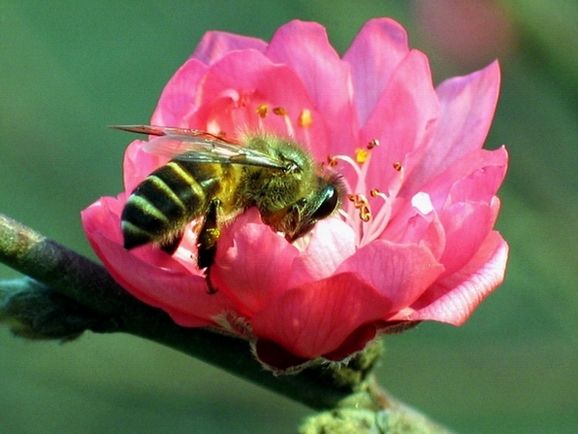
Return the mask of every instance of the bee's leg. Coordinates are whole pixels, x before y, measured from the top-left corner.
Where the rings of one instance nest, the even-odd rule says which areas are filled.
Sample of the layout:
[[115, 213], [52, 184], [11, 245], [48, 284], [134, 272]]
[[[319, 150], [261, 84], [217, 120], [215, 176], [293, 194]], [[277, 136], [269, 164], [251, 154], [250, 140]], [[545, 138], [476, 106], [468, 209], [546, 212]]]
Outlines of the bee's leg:
[[213, 287], [210, 277], [210, 272], [216, 253], [217, 245], [217, 241], [220, 236], [220, 230], [218, 224], [218, 215], [221, 204], [220, 199], [212, 199], [208, 206], [204, 221], [198, 236], [198, 251], [197, 264], [200, 269], [206, 268], [205, 274], [210, 294], [217, 292], [217, 289]]

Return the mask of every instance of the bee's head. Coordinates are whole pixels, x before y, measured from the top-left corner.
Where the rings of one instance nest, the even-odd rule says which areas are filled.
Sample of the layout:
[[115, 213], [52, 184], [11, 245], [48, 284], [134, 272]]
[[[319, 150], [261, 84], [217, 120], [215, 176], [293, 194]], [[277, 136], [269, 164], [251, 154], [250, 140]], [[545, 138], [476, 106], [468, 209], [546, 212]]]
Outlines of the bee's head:
[[318, 177], [316, 187], [306, 193], [306, 196], [290, 206], [284, 218], [283, 231], [287, 240], [291, 242], [308, 233], [318, 221], [328, 217], [336, 212], [341, 205], [345, 189], [341, 180], [336, 174], [331, 174], [325, 177]]

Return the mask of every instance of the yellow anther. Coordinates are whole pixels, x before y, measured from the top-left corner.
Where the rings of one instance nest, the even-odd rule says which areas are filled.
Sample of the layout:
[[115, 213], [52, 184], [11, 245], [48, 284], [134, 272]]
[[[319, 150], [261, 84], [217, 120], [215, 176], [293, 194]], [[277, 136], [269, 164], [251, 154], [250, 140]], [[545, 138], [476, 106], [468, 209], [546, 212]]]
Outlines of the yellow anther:
[[330, 167], [334, 167], [338, 165], [338, 161], [336, 157], [329, 155], [328, 154], [327, 161], [327, 162]]
[[368, 201], [366, 197], [362, 194], [360, 193], [356, 193], [358, 194], [349, 194], [348, 196], [348, 200], [350, 200], [353, 204], [356, 209], [360, 209], [361, 207], [366, 206], [368, 205]]
[[303, 109], [300, 114], [297, 122], [299, 126], [303, 128], [307, 128], [311, 127], [313, 122], [312, 115], [311, 111], [308, 109]]
[[361, 164], [365, 162], [369, 156], [369, 152], [367, 149], [363, 149], [359, 148], [355, 150], [355, 152], [356, 162]]
[[287, 112], [286, 112], [285, 108], [281, 107], [276, 107], [272, 110], [275, 115], [284, 116], [286, 116]]
[[265, 118], [267, 116], [268, 112], [268, 105], [264, 103], [263, 103], [256, 107], [256, 112], [261, 118]]
[[401, 171], [402, 169], [402, 164], [400, 162], [396, 162], [393, 164], [393, 168], [397, 171]]
[[372, 218], [371, 214], [368, 200], [365, 195], [360, 193], [355, 194], [350, 194], [346, 197], [352, 202], [355, 209], [359, 210], [359, 214], [360, 218], [363, 222], [367, 222]]

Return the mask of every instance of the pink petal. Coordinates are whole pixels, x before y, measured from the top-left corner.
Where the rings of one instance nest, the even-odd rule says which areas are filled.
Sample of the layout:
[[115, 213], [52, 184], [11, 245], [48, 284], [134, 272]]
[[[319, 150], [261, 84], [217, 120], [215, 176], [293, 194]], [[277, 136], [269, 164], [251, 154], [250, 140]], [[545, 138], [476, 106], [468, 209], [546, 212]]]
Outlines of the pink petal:
[[120, 217], [127, 195], [122, 192], [117, 199], [110, 197], [105, 197], [101, 198], [97, 201], [81, 212], [81, 218], [83, 227], [90, 242], [92, 242], [92, 235], [98, 232], [104, 233], [111, 241], [120, 245], [122, 244], [122, 236], [120, 222]]
[[484, 69], [463, 77], [455, 77], [447, 80], [440, 84], [436, 91], [438, 95], [443, 118], [437, 128], [437, 136], [439, 143], [443, 143], [443, 149], [438, 147], [436, 151], [444, 156], [446, 167], [462, 155], [472, 150], [481, 148], [488, 134], [495, 111], [499, 94], [500, 80], [500, 70], [498, 62], [496, 60]]
[[397, 244], [384, 240], [377, 240], [361, 248], [341, 265], [337, 271], [338, 273], [347, 272], [355, 273], [366, 283], [371, 285], [385, 298], [391, 301], [391, 312], [394, 312], [414, 302], [436, 279], [443, 272], [444, 267], [436, 261], [431, 252], [424, 246], [412, 244]]
[[322, 115], [325, 120], [330, 142], [332, 146], [331, 150], [324, 148], [325, 144], [319, 143], [315, 146], [321, 146], [319, 153], [325, 156], [331, 154], [345, 154], [351, 151], [352, 143], [356, 142], [357, 123], [355, 111], [352, 100], [352, 87], [349, 64], [341, 60], [329, 41], [325, 30], [320, 24], [300, 21], [293, 21], [277, 29], [266, 51], [266, 55], [274, 62], [286, 64], [297, 73], [315, 104], [314, 108]]
[[445, 248], [445, 232], [443, 227], [436, 212], [433, 211], [426, 215], [422, 215], [421, 212], [411, 205], [411, 201], [406, 201], [401, 210], [397, 212], [388, 225], [386, 229], [380, 238], [386, 240], [399, 244], [419, 244], [431, 251], [433, 256], [438, 262]]
[[463, 269], [456, 273], [435, 284], [412, 306], [398, 315], [393, 319], [416, 320], [433, 320], [458, 325], [463, 324], [479, 304], [486, 297], [498, 286], [502, 283], [504, 277], [508, 254], [508, 246], [498, 232], [494, 231], [489, 234], [478, 252]]
[[456, 182], [451, 188], [448, 199], [449, 202], [479, 201], [490, 202], [498, 190], [503, 181], [506, 174], [508, 155], [503, 147], [495, 151], [490, 151], [497, 157], [495, 163], [491, 164], [480, 165], [479, 168]]
[[297, 249], [289, 243], [281, 236], [262, 223], [258, 211], [252, 208], [237, 218], [230, 227], [226, 229], [219, 240], [217, 257], [211, 273], [215, 286], [233, 300], [245, 316], [249, 316], [263, 309], [274, 299], [286, 290], [291, 272], [294, 259], [298, 253]]
[[[422, 191], [428, 192], [435, 209], [442, 209], [450, 198], [450, 194], [456, 198], [463, 197], [469, 197], [467, 193], [462, 190], [465, 185], [470, 187], [469, 195], [474, 198], [478, 198], [488, 201], [497, 191], [505, 176], [508, 159], [508, 155], [504, 147], [491, 151], [482, 149], [472, 151], [461, 158], [425, 185], [421, 186]], [[402, 193], [407, 194], [410, 192], [405, 190], [406, 184]]]
[[422, 155], [421, 161], [415, 169], [405, 188], [409, 191], [415, 191], [425, 182], [452, 165], [459, 158], [474, 150], [481, 148], [488, 133], [495, 110], [499, 93], [500, 79], [500, 72], [498, 63], [494, 62], [484, 69], [464, 77], [456, 77], [443, 82], [437, 89], [437, 94], [440, 102], [441, 114], [432, 144]]
[[344, 273], [288, 291], [276, 299], [265, 309], [254, 316], [251, 322], [254, 332], [259, 338], [274, 341], [298, 357], [307, 358], [316, 358], [339, 348], [351, 333], [363, 325], [378, 319], [390, 310], [390, 302], [378, 294], [373, 288], [352, 273]]
[[379, 18], [368, 21], [362, 28], [343, 57], [350, 65], [355, 99], [359, 121], [363, 125], [366, 121], [386, 86], [394, 70], [409, 51], [406, 31], [399, 23], [388, 18]]
[[151, 119], [151, 125], [178, 127], [200, 127], [185, 124], [185, 119], [187, 114], [196, 110], [195, 99], [198, 84], [208, 68], [196, 59], [189, 59], [177, 71], [169, 81], [163, 90], [156, 108]]
[[[433, 126], [439, 114], [439, 108], [437, 98], [431, 80], [431, 74], [428, 61], [424, 54], [413, 49], [397, 67], [393, 73], [384, 92], [380, 96], [379, 100], [363, 128], [361, 136], [362, 143], [367, 143], [374, 139], [379, 139], [380, 145], [372, 151], [371, 162], [366, 183], [372, 188], [376, 187], [386, 191], [391, 179], [400, 175], [393, 167], [394, 162], [403, 162], [407, 154], [419, 148], [427, 143], [433, 132]], [[406, 172], [412, 168], [405, 167]]]
[[[269, 369], [280, 374], [296, 372], [306, 366], [310, 359], [299, 357], [295, 355], [276, 342], [260, 338], [255, 343], [255, 352], [259, 361]], [[374, 339], [377, 333], [377, 329], [374, 323], [362, 325], [352, 332], [337, 349], [321, 356], [326, 360], [341, 361], [364, 348], [368, 342]]]
[[355, 235], [351, 227], [340, 219], [336, 217], [321, 221], [316, 224], [311, 238], [308, 243], [306, 250], [299, 255], [293, 262], [293, 270], [289, 286], [294, 287], [300, 286], [313, 281], [323, 279], [332, 275], [344, 260], [355, 252]]
[[495, 214], [490, 205], [485, 203], [461, 202], [452, 205], [444, 210], [440, 216], [441, 222], [445, 230], [446, 238], [446, 242], [444, 252], [440, 261], [445, 267], [444, 276], [450, 275], [465, 266], [475, 254], [494, 226], [495, 220]]
[[204, 36], [191, 57], [198, 60], [206, 65], [211, 65], [230, 52], [240, 50], [256, 50], [260, 52], [264, 52], [268, 44], [260, 39], [217, 31], [208, 31]]

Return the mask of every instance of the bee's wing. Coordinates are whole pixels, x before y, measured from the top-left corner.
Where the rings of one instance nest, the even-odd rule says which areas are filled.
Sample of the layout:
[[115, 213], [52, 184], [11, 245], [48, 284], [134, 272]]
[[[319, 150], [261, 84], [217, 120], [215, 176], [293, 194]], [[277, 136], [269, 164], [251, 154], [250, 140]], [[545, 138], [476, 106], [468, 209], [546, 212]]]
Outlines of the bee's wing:
[[169, 134], [155, 138], [150, 141], [143, 146], [143, 150], [150, 153], [166, 156], [176, 160], [206, 163], [237, 164], [257, 166], [280, 169], [287, 169], [287, 163], [281, 160], [255, 150], [216, 139]]
[[142, 148], [147, 152], [168, 157], [172, 159], [205, 163], [238, 164], [280, 169], [288, 169], [288, 163], [282, 160], [253, 149], [247, 148], [200, 130], [173, 128], [175, 127], [162, 127], [143, 125], [135, 125], [133, 126], [114, 126], [113, 128], [140, 133], [159, 136], [146, 143]]

